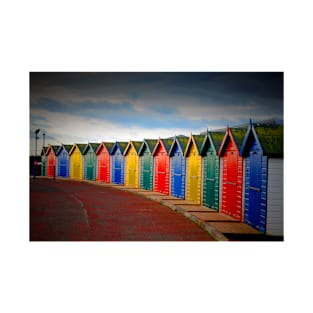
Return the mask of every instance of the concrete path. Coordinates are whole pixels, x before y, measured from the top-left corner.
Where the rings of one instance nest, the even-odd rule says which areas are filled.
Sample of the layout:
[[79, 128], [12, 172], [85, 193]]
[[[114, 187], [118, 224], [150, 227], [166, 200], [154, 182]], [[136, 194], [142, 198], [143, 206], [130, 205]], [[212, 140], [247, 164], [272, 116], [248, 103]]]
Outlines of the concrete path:
[[110, 185], [103, 185], [67, 180], [37, 179], [30, 181], [30, 241], [37, 241], [128, 241], [210, 241], [215, 240], [210, 234], [192, 222], [168, 207], [132, 192], [126, 192], [119, 187], [110, 187]]
[[[208, 240], [226, 241], [230, 240], [241, 241], [282, 241], [283, 237], [266, 236], [243, 222], [238, 221], [227, 215], [189, 201], [176, 198], [172, 196], [136, 188], [132, 188], [121, 185], [102, 183], [91, 181], [72, 180], [59, 178], [55, 181], [46, 177], [37, 177], [35, 181], [31, 181], [31, 223], [32, 231], [30, 240], [42, 240], [35, 236], [37, 229], [42, 229], [41, 235], [52, 240], [62, 240], [53, 238], [52, 230], [48, 235], [44, 235], [50, 227], [53, 231], [58, 232], [51, 224], [48, 228], [40, 224], [40, 213], [36, 207], [42, 198], [48, 196], [41, 195], [35, 196], [38, 188], [45, 188], [49, 195], [49, 188], [60, 190], [57, 183], [67, 186], [61, 194], [55, 197], [61, 197], [67, 209], [62, 211], [62, 203], [56, 203], [57, 208], [54, 212], [55, 216], [48, 217], [60, 224], [59, 213], [63, 217], [62, 224], [67, 221], [68, 215], [72, 214], [71, 209], [75, 202], [81, 209], [73, 221], [77, 221], [71, 227], [79, 228], [82, 237], [75, 238], [79, 235], [74, 232], [69, 237], [65, 236], [63, 240]], [[177, 222], [178, 226], [182, 217], [191, 221], [204, 231], [209, 237], [197, 237], [197, 233], [191, 234], [194, 228], [188, 236], [180, 235], [176, 226], [176, 221], [171, 222], [175, 212], [181, 215]], [[97, 189], [87, 196], [85, 190], [86, 186], [93, 186]], [[135, 207], [138, 211], [132, 211], [134, 208], [129, 199], [136, 196]], [[156, 217], [157, 212], [167, 212], [168, 216]], [[105, 214], [116, 214], [115, 219], [111, 217], [106, 220]], [[94, 204], [100, 201], [98, 211], [94, 211]], [[172, 209], [172, 215], [164, 207]], [[110, 227], [116, 229], [110, 235]], [[158, 233], [166, 229], [167, 234]], [[141, 206], [151, 208], [145, 211]], [[154, 218], [160, 218], [160, 220], [153, 222]], [[148, 205], [145, 200], [151, 200]], [[82, 219], [83, 215], [85, 219], [85, 225]], [[128, 221], [134, 225], [127, 225]], [[73, 202], [67, 205], [68, 200]], [[138, 229], [141, 234], [136, 234]], [[142, 219], [137, 217], [144, 215]]]
[[[107, 185], [113, 188], [117, 188], [121, 190], [131, 192], [153, 200], [171, 208], [173, 210], [181, 214], [195, 223], [211, 235], [215, 240], [222, 241], [283, 241], [283, 237], [279, 236], [268, 236], [258, 231], [252, 227], [225, 214], [216, 211], [204, 206], [197, 205], [191, 201], [184, 200], [171, 196], [166, 195], [156, 192], [148, 191], [140, 189], [136, 189], [123, 186], [119, 186], [112, 184]], [[93, 184], [98, 182], [89, 182]]]

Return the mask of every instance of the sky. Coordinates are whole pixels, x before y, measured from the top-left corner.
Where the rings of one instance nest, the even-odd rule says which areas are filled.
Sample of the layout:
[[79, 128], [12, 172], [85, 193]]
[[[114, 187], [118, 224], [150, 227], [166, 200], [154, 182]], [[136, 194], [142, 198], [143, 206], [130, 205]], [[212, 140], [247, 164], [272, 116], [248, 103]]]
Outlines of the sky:
[[125, 72], [106, 72], [102, 73], [92, 72], [48, 72], [30, 72], [30, 154], [35, 154], [35, 130], [40, 128], [37, 150], [39, 154], [43, 144], [43, 133], [45, 133], [45, 144], [66, 144], [109, 141], [113, 142], [118, 141], [141, 140], [145, 138], [163, 138], [181, 134], [187, 135], [199, 133], [206, 130], [213, 130], [248, 123], [250, 118], [254, 121], [260, 121], [274, 118], [283, 120], [283, 72], [277, 72]]

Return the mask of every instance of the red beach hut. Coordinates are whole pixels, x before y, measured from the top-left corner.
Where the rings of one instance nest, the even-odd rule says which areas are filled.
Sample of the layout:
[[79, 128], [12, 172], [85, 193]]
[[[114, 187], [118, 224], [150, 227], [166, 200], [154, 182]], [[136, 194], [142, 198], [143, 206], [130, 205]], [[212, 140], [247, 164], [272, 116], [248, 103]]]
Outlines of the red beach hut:
[[54, 172], [57, 170], [56, 157], [56, 153], [60, 147], [61, 146], [51, 145], [49, 144], [46, 152], [47, 162], [47, 175], [48, 177], [52, 177], [58, 173]]
[[240, 128], [227, 128], [225, 135], [219, 150], [218, 155], [221, 159], [222, 165], [221, 169], [222, 181], [222, 187], [221, 212], [231, 216], [237, 220], [241, 221], [243, 220], [242, 199], [243, 177], [243, 159], [240, 155], [240, 149], [246, 134], [247, 127]]
[[97, 173], [97, 181], [109, 183], [111, 179], [110, 174], [110, 163], [111, 165], [110, 158], [110, 151], [115, 143], [107, 142], [102, 142], [99, 146], [96, 152], [98, 162], [97, 163], [97, 168], [98, 166]]
[[154, 158], [154, 191], [162, 193], [168, 195], [169, 193], [169, 188], [170, 166], [170, 162], [169, 151], [173, 142], [173, 138], [163, 139], [159, 138], [153, 150], [152, 155]]

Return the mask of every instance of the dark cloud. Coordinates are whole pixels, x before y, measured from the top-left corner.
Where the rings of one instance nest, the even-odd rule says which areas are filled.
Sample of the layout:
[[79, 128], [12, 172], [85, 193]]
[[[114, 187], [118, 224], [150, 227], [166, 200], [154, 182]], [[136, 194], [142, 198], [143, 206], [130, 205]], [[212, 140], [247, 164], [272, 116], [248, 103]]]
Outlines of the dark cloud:
[[[43, 87], [61, 87], [61, 92], [54, 89], [50, 97], [58, 96], [58, 92], [63, 94], [67, 89], [79, 96], [85, 96], [89, 94], [89, 98], [100, 96], [122, 96], [131, 100], [144, 99], [148, 101], [164, 100], [163, 106], [166, 106], [166, 97], [173, 99], [180, 97], [184, 97], [196, 100], [203, 105], [217, 104], [227, 106], [255, 103], [267, 107], [274, 106], [283, 111], [283, 73], [279, 72], [268, 73], [266, 72], [212, 73], [189, 73], [31, 73], [31, 95], [39, 94]], [[179, 104], [174, 101], [175, 105]]]
[[[53, 132], [53, 127], [60, 124], [52, 119], [58, 118], [73, 123], [89, 119], [89, 129], [93, 125], [115, 125], [117, 133], [119, 128], [132, 127], [149, 130], [154, 129], [186, 129], [186, 133], [195, 130], [225, 126], [246, 123], [251, 119], [256, 120], [266, 119], [274, 117], [283, 118], [283, 73], [252, 72], [174, 73], [56, 73], [30, 73], [30, 128], [50, 126], [49, 131]], [[64, 134], [60, 129], [56, 132], [66, 138], [70, 134]], [[87, 125], [80, 125], [81, 133]]]

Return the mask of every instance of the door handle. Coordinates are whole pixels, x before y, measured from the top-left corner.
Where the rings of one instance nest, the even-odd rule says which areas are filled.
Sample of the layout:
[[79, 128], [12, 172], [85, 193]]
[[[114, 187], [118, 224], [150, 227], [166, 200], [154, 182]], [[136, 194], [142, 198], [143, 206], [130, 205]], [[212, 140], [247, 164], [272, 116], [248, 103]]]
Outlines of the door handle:
[[252, 190], [259, 191], [260, 193], [261, 189], [262, 188], [260, 188], [249, 186], [249, 189]]
[[197, 176], [190, 176], [191, 179], [195, 178], [195, 179], [199, 177]]
[[227, 184], [231, 185], [236, 186], [236, 183], [232, 182], [225, 182], [225, 184]]
[[215, 181], [215, 179], [213, 178], [206, 178], [206, 180], [211, 181]]

